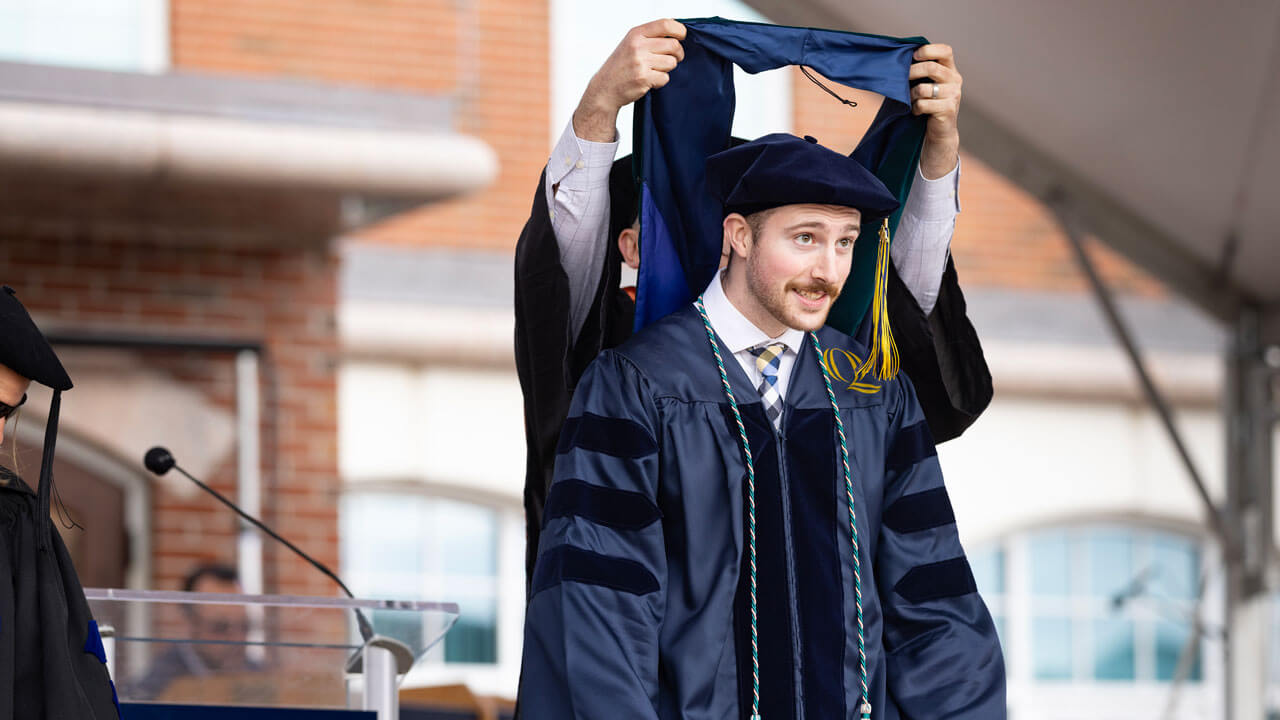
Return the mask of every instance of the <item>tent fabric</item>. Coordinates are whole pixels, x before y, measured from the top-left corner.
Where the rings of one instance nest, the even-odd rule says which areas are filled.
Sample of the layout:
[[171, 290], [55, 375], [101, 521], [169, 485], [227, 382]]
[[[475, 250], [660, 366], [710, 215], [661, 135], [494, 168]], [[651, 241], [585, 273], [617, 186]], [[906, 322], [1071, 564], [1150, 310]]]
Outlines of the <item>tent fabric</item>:
[[[668, 85], [645, 96], [635, 105], [635, 169], [640, 181], [641, 257], [635, 323], [636, 331], [691, 302], [707, 285], [720, 262], [722, 207], [705, 189], [705, 159], [729, 147], [736, 100], [732, 69], [735, 64], [751, 74], [793, 65], [807, 66], [834, 82], [878, 93], [886, 98], [875, 120], [852, 156], [873, 172], [903, 203], [910, 188], [924, 135], [924, 119], [911, 115], [908, 73], [915, 49], [928, 41], [921, 37], [897, 38], [818, 29], [779, 26], [707, 18], [681, 21], [686, 26], [685, 58], [671, 74]], [[875, 233], [866, 233], [856, 247], [849, 280], [827, 323], [849, 334], [867, 335], [867, 329], [858, 330], [871, 304], [877, 251]], [[890, 215], [890, 229], [896, 229], [902, 208]]]

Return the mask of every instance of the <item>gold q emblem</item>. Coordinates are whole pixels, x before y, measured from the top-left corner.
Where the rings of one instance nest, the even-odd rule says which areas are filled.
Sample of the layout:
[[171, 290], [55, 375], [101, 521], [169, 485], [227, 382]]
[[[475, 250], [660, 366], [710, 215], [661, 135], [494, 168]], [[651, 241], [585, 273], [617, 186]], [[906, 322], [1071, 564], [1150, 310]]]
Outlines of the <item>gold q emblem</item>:
[[[874, 394], [882, 389], [881, 385], [873, 383], [862, 382], [857, 370], [863, 365], [863, 360], [850, 351], [838, 348], [829, 348], [824, 350], [822, 360], [827, 371], [834, 379], [847, 384], [847, 389], [856, 391], [865, 394]], [[840, 364], [847, 364], [847, 373], [841, 373]], [[845, 374], [854, 379], [846, 379]], [[839, 362], [843, 357], [843, 363]]]

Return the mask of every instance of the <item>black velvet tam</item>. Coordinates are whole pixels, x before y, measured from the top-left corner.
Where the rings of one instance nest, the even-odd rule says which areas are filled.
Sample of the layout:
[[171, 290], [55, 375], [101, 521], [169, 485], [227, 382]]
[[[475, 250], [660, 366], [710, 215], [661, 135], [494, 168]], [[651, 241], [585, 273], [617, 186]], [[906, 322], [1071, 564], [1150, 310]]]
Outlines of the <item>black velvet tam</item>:
[[47, 340], [37, 327], [11, 287], [4, 285], [0, 291], [0, 343], [0, 363], [26, 378], [56, 390], [66, 391], [72, 388], [72, 382]]
[[725, 213], [749, 214], [785, 205], [798, 204], [828, 204], [856, 208], [862, 212], [866, 226], [870, 220], [890, 215], [900, 203], [879, 179], [857, 161], [821, 145], [813, 137], [800, 138], [786, 133], [774, 133], [708, 157], [706, 168], [707, 190], [723, 203]]

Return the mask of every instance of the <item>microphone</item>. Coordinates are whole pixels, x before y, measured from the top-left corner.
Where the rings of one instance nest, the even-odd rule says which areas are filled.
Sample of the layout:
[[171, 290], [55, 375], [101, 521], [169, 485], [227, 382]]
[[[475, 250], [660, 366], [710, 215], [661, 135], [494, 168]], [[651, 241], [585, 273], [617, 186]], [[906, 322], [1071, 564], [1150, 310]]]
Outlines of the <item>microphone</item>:
[[165, 448], [157, 446], [148, 450], [144, 457], [144, 464], [147, 469], [158, 476], [162, 476], [175, 466], [176, 462], [171, 453]]
[[[175, 469], [181, 474], [266, 534], [284, 545], [334, 581], [346, 594], [349, 598], [355, 599], [353, 594], [341, 579], [324, 565], [275, 532], [259, 520], [251, 516], [234, 503], [184, 470], [166, 448], [156, 446], [147, 451], [144, 457], [144, 464], [147, 469], [158, 476], [163, 476], [171, 469]], [[360, 608], [352, 608], [356, 616], [358, 628], [364, 642], [368, 643], [375, 636], [371, 625]]]

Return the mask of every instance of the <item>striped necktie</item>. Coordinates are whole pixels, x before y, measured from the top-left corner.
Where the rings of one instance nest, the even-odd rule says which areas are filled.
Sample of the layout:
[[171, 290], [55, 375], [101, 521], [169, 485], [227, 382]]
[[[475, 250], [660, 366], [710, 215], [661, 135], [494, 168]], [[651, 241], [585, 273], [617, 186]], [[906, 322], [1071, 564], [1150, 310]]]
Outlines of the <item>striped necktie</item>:
[[782, 400], [777, 387], [780, 361], [786, 345], [779, 343], [758, 346], [749, 350], [756, 358], [756, 367], [761, 376], [758, 388], [767, 416], [776, 428], [780, 430], [782, 410]]

